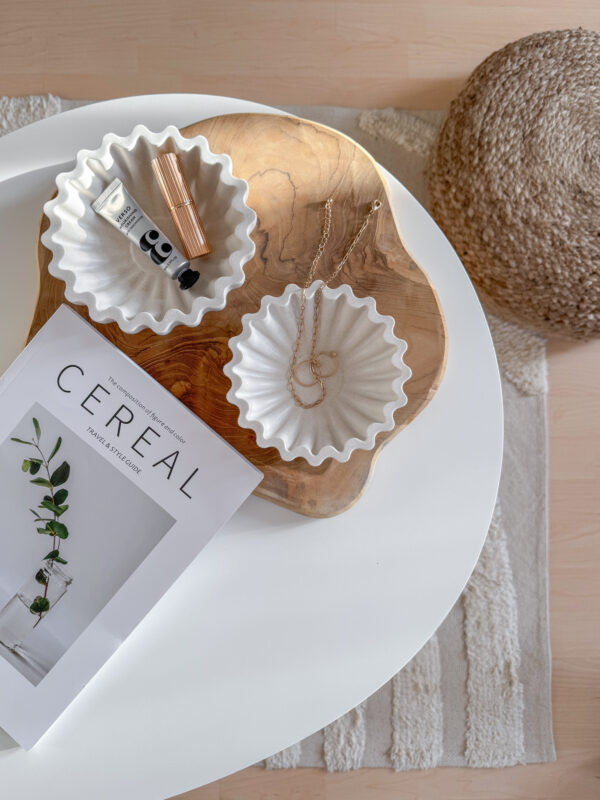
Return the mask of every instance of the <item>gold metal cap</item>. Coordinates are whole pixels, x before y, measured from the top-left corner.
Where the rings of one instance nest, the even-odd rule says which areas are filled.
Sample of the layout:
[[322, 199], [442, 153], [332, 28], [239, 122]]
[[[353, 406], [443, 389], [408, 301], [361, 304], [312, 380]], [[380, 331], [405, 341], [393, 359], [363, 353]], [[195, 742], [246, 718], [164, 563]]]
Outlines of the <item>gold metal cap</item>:
[[189, 188], [183, 174], [180, 161], [178, 155], [174, 153], [166, 153], [157, 157], [152, 160], [152, 166], [155, 176], [167, 205], [171, 209], [176, 206], [193, 202]]
[[152, 167], [161, 192], [170, 211], [182, 243], [186, 256], [191, 259], [205, 255], [211, 252], [211, 248], [183, 173], [178, 155], [174, 153], [166, 153], [152, 159]]

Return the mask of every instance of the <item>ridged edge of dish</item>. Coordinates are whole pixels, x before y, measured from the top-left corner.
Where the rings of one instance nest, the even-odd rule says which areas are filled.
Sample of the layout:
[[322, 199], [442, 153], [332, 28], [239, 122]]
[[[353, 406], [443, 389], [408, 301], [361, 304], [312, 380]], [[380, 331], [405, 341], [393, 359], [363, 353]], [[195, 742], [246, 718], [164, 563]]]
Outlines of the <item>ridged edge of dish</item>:
[[[136, 125], [130, 134], [124, 137], [110, 132], [103, 137], [101, 146], [95, 150], [82, 149], [78, 152], [74, 169], [56, 176], [57, 196], [44, 204], [43, 210], [50, 224], [41, 237], [42, 244], [53, 254], [48, 269], [51, 275], [65, 282], [65, 297], [70, 302], [87, 307], [92, 320], [102, 323], [115, 321], [124, 332], [134, 333], [147, 327], [159, 334], [169, 333], [175, 326], [181, 324], [191, 327], [198, 325], [207, 311], [218, 311], [224, 308], [230, 291], [243, 285], [245, 278], [244, 265], [255, 255], [255, 245], [250, 236], [257, 222], [257, 213], [246, 204], [250, 188], [247, 182], [233, 175], [230, 155], [213, 153], [206, 138], [201, 135], [190, 138], [183, 137], [178, 128], [172, 125], [159, 132], [153, 132], [143, 125]], [[198, 297], [194, 299], [191, 310], [186, 313], [179, 309], [169, 309], [162, 319], [158, 320], [150, 312], [139, 312], [128, 320], [117, 306], [97, 309], [94, 293], [88, 292], [77, 292], [74, 287], [76, 274], [73, 270], [61, 268], [60, 263], [65, 254], [64, 247], [53, 240], [55, 235], [62, 227], [63, 222], [54, 210], [66, 200], [66, 183], [82, 177], [88, 159], [95, 158], [107, 169], [111, 167], [110, 147], [115, 144], [130, 150], [142, 136], [154, 145], [161, 146], [168, 139], [173, 139], [180, 150], [187, 151], [199, 146], [203, 161], [212, 164], [221, 164], [222, 168], [220, 179], [226, 184], [239, 189], [234, 196], [232, 206], [244, 216], [234, 230], [235, 235], [243, 246], [228, 257], [233, 270], [233, 276], [221, 276], [215, 283], [215, 298]]]
[[[400, 369], [401, 373], [391, 384], [396, 394], [396, 400], [386, 403], [383, 408], [384, 421], [371, 423], [364, 438], [353, 437], [347, 441], [343, 449], [339, 450], [332, 445], [326, 445], [315, 453], [304, 445], [288, 449], [280, 436], [265, 437], [263, 424], [258, 420], [248, 418], [250, 410], [248, 403], [237, 395], [241, 387], [242, 381], [235, 368], [241, 364], [243, 357], [238, 345], [250, 337], [254, 321], [265, 319], [270, 304], [285, 305], [293, 293], [302, 290], [297, 284], [288, 284], [283, 293], [278, 297], [267, 295], [262, 298], [259, 310], [242, 316], [242, 332], [229, 340], [228, 345], [233, 357], [223, 366], [223, 372], [232, 384], [226, 396], [227, 400], [239, 409], [238, 424], [254, 431], [258, 445], [263, 448], [275, 447], [284, 461], [290, 461], [299, 457], [303, 458], [312, 466], [318, 466], [329, 458], [346, 463], [354, 450], [372, 450], [378, 433], [392, 430], [395, 424], [394, 415], [397, 409], [403, 407], [409, 401], [402, 387], [412, 377], [412, 369], [402, 360], [408, 346], [406, 341], [395, 336], [394, 331], [395, 321], [393, 317], [379, 314], [373, 297], [358, 298], [347, 283], [332, 289], [328, 287], [323, 289], [323, 296], [333, 298], [341, 294], [345, 295], [351, 306], [357, 308], [366, 307], [369, 320], [384, 327], [384, 340], [397, 347], [391, 362]], [[322, 282], [316, 280], [307, 290], [307, 297], [311, 297]]]

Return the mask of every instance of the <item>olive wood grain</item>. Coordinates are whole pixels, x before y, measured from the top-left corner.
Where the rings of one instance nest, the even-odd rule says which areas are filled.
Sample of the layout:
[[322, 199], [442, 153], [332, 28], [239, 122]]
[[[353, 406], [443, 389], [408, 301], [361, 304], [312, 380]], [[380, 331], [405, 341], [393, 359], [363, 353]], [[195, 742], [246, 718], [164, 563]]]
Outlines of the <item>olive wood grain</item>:
[[[352, 140], [325, 126], [292, 117], [260, 114], [235, 114], [208, 119], [183, 129], [183, 136], [205, 135], [213, 152], [226, 152], [232, 157], [234, 174], [249, 182], [249, 205], [256, 210], [259, 219], [253, 235], [257, 254], [246, 266], [246, 283], [229, 294], [225, 310], [207, 313], [197, 328], [179, 326], [164, 337], [145, 330], [133, 335], [122, 332], [115, 323], [92, 325], [197, 414], [265, 474], [255, 494], [300, 513], [320, 517], [332, 516], [349, 508], [363, 492], [380, 448], [422, 410], [439, 387], [446, 361], [445, 324], [435, 292], [422, 270], [412, 261], [401, 243], [387, 198], [384, 181], [374, 160]], [[345, 246], [359, 225], [369, 204], [378, 197], [383, 205], [332, 287], [346, 281], [358, 296], [374, 296], [379, 312], [396, 318], [395, 333], [409, 343], [405, 359], [414, 373], [405, 388], [409, 403], [396, 412], [394, 430], [380, 434], [372, 451], [355, 451], [346, 464], [329, 459], [315, 468], [302, 459], [284, 463], [274, 448], [262, 449], [256, 445], [255, 433], [237, 425], [238, 410], [225, 399], [230, 385], [221, 368], [231, 358], [227, 340], [240, 333], [242, 315], [256, 311], [264, 294], [279, 296], [289, 282], [303, 284], [319, 238], [321, 205], [328, 196], [334, 196], [332, 235], [316, 277], [325, 277], [342, 254]], [[47, 268], [51, 255], [38, 239], [40, 282], [38, 301], [29, 335], [33, 336], [64, 299], [64, 284], [50, 275]], [[85, 307], [73, 306], [84, 318], [89, 320]], [[43, 216], [40, 234], [48, 223]]]

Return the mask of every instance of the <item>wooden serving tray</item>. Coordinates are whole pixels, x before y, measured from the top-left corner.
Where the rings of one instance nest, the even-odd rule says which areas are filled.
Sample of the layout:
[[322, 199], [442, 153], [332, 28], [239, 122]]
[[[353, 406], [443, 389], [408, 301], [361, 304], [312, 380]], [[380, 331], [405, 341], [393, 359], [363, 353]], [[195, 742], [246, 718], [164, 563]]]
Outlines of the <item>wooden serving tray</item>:
[[[430, 400], [441, 382], [446, 360], [445, 324], [437, 297], [424, 272], [408, 257], [396, 229], [383, 180], [375, 161], [356, 142], [325, 126], [292, 117], [260, 114], [234, 114], [201, 121], [182, 130], [183, 136], [205, 135], [213, 152], [226, 152], [232, 157], [234, 174], [250, 183], [248, 203], [259, 215], [253, 236], [257, 254], [246, 266], [246, 284], [230, 293], [224, 311], [207, 313], [197, 328], [179, 326], [163, 337], [146, 330], [136, 334], [124, 334], [115, 323], [93, 325], [265, 473], [255, 494], [295, 511], [317, 517], [333, 516], [349, 508], [361, 496], [381, 447], [416, 416]], [[395, 429], [379, 435], [372, 451], [355, 451], [346, 464], [329, 459], [315, 468], [301, 458], [285, 463], [274, 448], [258, 448], [254, 432], [237, 426], [238, 410], [225, 399], [230, 385], [221, 368], [231, 357], [227, 340], [241, 332], [241, 316], [256, 311], [264, 294], [279, 296], [290, 281], [303, 285], [320, 235], [321, 205], [328, 196], [334, 196], [332, 235], [317, 276], [323, 278], [342, 255], [344, 247], [362, 221], [367, 206], [378, 197], [383, 204], [333, 286], [346, 281], [358, 296], [373, 295], [379, 312], [396, 318], [395, 334], [409, 342], [405, 358], [414, 375], [404, 388], [409, 402], [395, 413]], [[38, 300], [29, 336], [34, 335], [64, 299], [64, 284], [50, 275], [47, 268], [52, 254], [37, 239], [40, 280]], [[81, 316], [90, 321], [84, 306], [72, 306]], [[46, 217], [41, 217], [40, 234], [47, 226]]]

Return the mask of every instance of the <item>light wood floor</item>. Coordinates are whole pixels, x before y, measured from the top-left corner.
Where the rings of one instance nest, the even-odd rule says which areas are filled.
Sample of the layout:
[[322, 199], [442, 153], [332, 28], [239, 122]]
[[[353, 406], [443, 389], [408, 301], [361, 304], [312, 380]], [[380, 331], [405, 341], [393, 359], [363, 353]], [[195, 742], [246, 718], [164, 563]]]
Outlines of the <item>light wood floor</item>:
[[[184, 91], [234, 95], [274, 104], [322, 103], [361, 107], [393, 105], [416, 108], [438, 108], [447, 105], [477, 63], [504, 43], [537, 30], [583, 26], [600, 30], [600, 0], [251, 0], [130, 0], [126, 3], [115, 0], [0, 0], [0, 94], [50, 93], [73, 98], [107, 98], [139, 93]], [[423, 773], [395, 773], [385, 770], [362, 770], [354, 774], [330, 775], [318, 770], [269, 773], [253, 768], [182, 796], [186, 800], [317, 800], [417, 800], [593, 800], [600, 795], [600, 341], [584, 345], [550, 344], [550, 394], [549, 398], [551, 539], [550, 558], [551, 627], [554, 662], [553, 701], [558, 761], [554, 764], [499, 770], [441, 769]]]
[[600, 0], [168, 0], [0, 0], [0, 94], [54, 93], [64, 97], [101, 99], [136, 94], [179, 91], [226, 94], [274, 104], [332, 104], [359, 107], [441, 108], [457, 93], [466, 75], [492, 50], [534, 31], [575, 27], [600, 28]]

